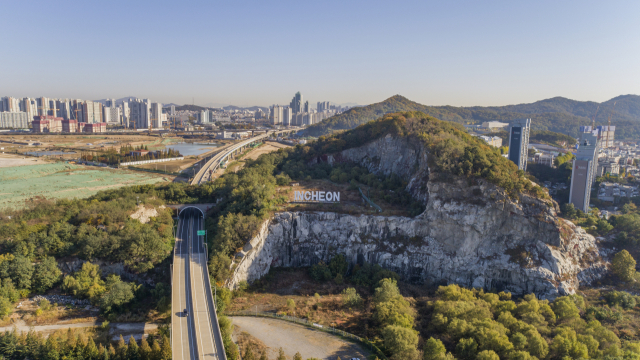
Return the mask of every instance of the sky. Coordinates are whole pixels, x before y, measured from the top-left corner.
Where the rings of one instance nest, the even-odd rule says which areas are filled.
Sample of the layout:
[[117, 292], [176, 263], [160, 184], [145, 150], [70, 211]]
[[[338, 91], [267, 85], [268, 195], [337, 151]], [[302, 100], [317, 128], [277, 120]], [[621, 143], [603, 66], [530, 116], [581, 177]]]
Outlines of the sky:
[[2, 1], [3, 18], [0, 27], [3, 37], [0, 64], [0, 96], [99, 99], [132, 96], [168, 103], [255, 105], [287, 104], [298, 90], [313, 104], [319, 102], [370, 104], [398, 94], [425, 105], [483, 106], [528, 103], [557, 96], [601, 102], [622, 94], [640, 94], [640, 1], [398, 1], [264, 1], [229, 0], [189, 1], [6, 1]]

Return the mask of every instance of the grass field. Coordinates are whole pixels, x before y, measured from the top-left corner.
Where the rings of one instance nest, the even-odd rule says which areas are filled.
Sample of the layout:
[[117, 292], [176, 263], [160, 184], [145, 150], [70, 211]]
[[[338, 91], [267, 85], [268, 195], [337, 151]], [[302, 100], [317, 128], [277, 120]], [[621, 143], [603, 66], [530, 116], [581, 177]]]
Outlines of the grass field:
[[144, 184], [151, 184], [171, 180], [166, 175], [89, 167], [58, 162], [49, 164], [18, 166], [0, 168], [0, 209], [15, 208], [21, 208], [27, 200], [40, 197], [52, 199], [67, 198], [83, 198], [91, 196], [101, 190], [129, 185]]

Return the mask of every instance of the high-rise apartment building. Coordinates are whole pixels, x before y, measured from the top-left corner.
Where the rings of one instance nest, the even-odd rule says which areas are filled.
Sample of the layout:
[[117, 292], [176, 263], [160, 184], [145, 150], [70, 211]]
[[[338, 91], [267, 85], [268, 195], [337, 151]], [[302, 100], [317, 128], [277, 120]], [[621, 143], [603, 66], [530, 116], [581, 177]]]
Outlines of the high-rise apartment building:
[[0, 112], [19, 112], [21, 111], [20, 107], [20, 103], [19, 99], [10, 97], [3, 97], [0, 101]]
[[0, 114], [0, 128], [20, 129], [24, 129], [29, 128], [30, 119], [28, 118], [28, 114], [25, 112], [21, 112], [15, 111], [17, 112], [2, 111]]
[[149, 103], [138, 99], [134, 99], [129, 102], [130, 114], [130, 120], [136, 129], [149, 129], [149, 124], [151, 112], [151, 107]]
[[20, 110], [27, 113], [27, 117], [29, 122], [31, 122], [38, 113], [37, 110], [37, 103], [35, 99], [27, 98], [23, 98], [20, 103]]
[[153, 103], [150, 105], [151, 115], [150, 122], [151, 120], [151, 127], [156, 129], [160, 129], [163, 128], [162, 123], [162, 103], [157, 102], [159, 103]]
[[578, 146], [576, 157], [573, 162], [569, 202], [574, 205], [576, 209], [580, 209], [584, 212], [588, 212], [592, 184], [594, 182], [597, 169], [598, 139], [594, 134], [587, 133]]
[[104, 122], [111, 122], [112, 112], [113, 109], [110, 107], [104, 106], [102, 109], [102, 118]]
[[320, 112], [327, 110], [330, 110], [330, 102], [328, 101], [324, 101], [326, 102], [317, 102], [317, 111]]
[[289, 107], [284, 107], [283, 112], [282, 125], [287, 126], [291, 126], [292, 124], [293, 112], [291, 108]]
[[64, 118], [62, 119], [67, 120], [71, 119], [71, 108], [70, 103], [68, 99], [60, 99], [56, 101], [56, 107], [58, 116]]
[[512, 122], [509, 127], [509, 151], [508, 158], [516, 164], [520, 170], [526, 170], [527, 165], [528, 149], [531, 119], [519, 119]]
[[129, 120], [130, 116], [130, 112], [129, 103], [125, 101], [122, 105], [122, 114], [121, 118], [122, 120], [122, 124], [125, 128], [129, 128], [130, 126]]
[[86, 118], [84, 115], [84, 105], [83, 101], [79, 99], [75, 99], [70, 101], [71, 115], [70, 119], [72, 119], [78, 121], [78, 123], [86, 123]]
[[98, 102], [95, 102], [88, 100], [83, 103], [83, 114], [84, 122], [89, 123], [99, 123], [103, 122], [102, 117], [102, 104]]
[[205, 110], [202, 110], [199, 115], [199, 123], [204, 124], [211, 122], [209, 115], [209, 111]]
[[106, 99], [105, 101], [105, 105], [103, 106], [112, 108], [116, 107], [115, 100], [113, 99]]
[[291, 108], [294, 114], [304, 112], [304, 104], [303, 97], [300, 92], [297, 92], [293, 98], [290, 104], [290, 108]]
[[277, 125], [282, 124], [284, 115], [284, 109], [282, 106], [278, 105], [273, 105], [271, 109], [271, 124], [273, 125]]

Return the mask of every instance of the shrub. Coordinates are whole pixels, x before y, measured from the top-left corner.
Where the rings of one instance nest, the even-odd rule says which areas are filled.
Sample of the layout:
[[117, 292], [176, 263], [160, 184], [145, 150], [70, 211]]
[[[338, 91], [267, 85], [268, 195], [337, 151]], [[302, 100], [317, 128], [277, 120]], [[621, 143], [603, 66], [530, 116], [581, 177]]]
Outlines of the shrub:
[[351, 288], [344, 289], [342, 292], [342, 300], [344, 305], [348, 307], [355, 307], [359, 306], [362, 302], [362, 299], [358, 293], [357, 293], [355, 288], [349, 287]]
[[622, 279], [626, 281], [634, 280], [633, 279], [636, 272], [636, 262], [627, 250], [622, 250], [614, 256], [612, 263], [612, 269], [613, 273]]

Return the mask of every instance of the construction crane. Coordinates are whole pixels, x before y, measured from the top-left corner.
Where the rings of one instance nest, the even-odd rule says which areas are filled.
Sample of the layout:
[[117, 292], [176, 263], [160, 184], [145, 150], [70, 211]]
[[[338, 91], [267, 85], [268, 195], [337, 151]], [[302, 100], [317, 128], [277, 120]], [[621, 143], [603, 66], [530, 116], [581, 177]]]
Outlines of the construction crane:
[[595, 119], [596, 119], [599, 108], [599, 105], [598, 105], [595, 113], [592, 119], [592, 129], [590, 130], [594, 131], [595, 129]]
[[606, 144], [606, 148], [610, 147], [609, 146], [609, 140], [611, 136], [611, 117], [615, 110], [615, 106], [617, 102], [618, 101], [615, 101], [609, 116], [608, 119], [607, 133]]

